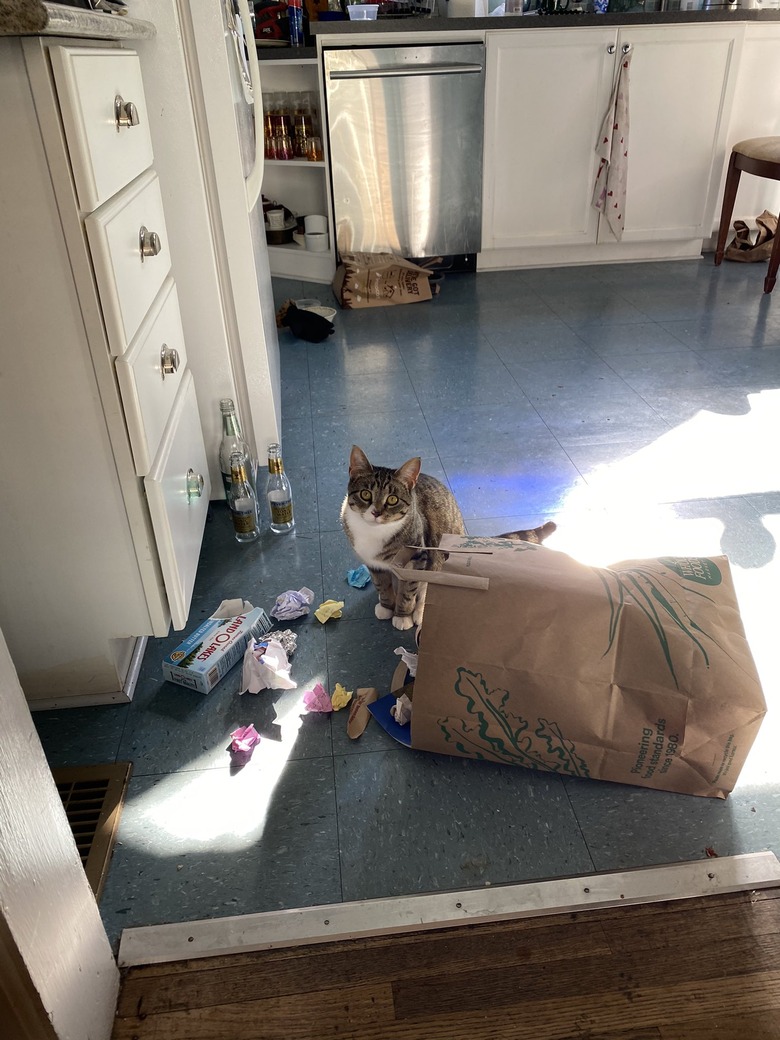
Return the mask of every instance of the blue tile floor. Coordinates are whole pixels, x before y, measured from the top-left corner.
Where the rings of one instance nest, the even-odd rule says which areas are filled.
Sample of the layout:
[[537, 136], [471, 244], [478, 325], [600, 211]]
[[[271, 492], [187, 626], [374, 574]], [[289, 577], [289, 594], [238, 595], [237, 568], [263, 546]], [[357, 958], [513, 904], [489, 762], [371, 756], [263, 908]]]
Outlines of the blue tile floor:
[[[780, 779], [777, 641], [780, 520], [780, 296], [762, 295], [763, 266], [727, 264], [717, 270], [707, 256], [698, 261], [446, 276], [439, 297], [428, 303], [336, 314], [336, 334], [319, 346], [281, 334], [284, 457], [295, 491], [297, 532], [241, 547], [234, 541], [225, 505], [212, 504], [190, 617], [192, 628], [224, 598], [242, 596], [269, 609], [280, 592], [308, 585], [317, 599], [344, 598], [344, 616], [323, 626], [311, 617], [294, 622], [300, 642], [292, 664], [298, 690], [239, 696], [237, 668], [207, 698], [162, 680], [159, 661], [181, 638], [151, 639], [131, 705], [39, 713], [34, 716], [52, 766], [130, 759], [135, 769], [100, 910], [113, 943], [123, 928], [400, 894], [408, 894], [700, 859], [708, 846], [724, 855], [780, 848]], [[471, 534], [489, 534], [554, 518], [560, 529], [547, 544], [597, 564], [644, 556], [729, 554], [744, 621], [771, 708], [735, 792], [725, 802], [546, 774], [406, 750], [372, 723], [356, 743], [345, 735], [346, 714], [301, 716], [301, 696], [316, 681], [387, 690], [399, 645], [413, 646], [411, 637], [374, 618], [374, 594], [349, 588], [344, 577], [355, 562], [337, 522], [353, 442], [378, 463], [396, 465], [419, 453], [427, 471], [449, 482], [461, 504]], [[226, 750], [232, 729], [251, 721], [265, 736], [246, 769], [231, 771]], [[329, 287], [277, 280], [275, 299], [314, 297], [332, 303]]]

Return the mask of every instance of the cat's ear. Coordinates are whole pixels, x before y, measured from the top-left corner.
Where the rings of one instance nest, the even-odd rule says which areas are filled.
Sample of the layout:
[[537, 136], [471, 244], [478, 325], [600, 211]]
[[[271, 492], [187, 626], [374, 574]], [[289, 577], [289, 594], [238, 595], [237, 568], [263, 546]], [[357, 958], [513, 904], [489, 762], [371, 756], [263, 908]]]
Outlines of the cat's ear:
[[359, 474], [371, 472], [373, 468], [364, 452], [358, 446], [353, 445], [350, 455], [349, 466], [349, 475], [351, 479]]
[[415, 487], [421, 470], [421, 457], [416, 457], [407, 461], [395, 472], [395, 476], [407, 486], [410, 491]]

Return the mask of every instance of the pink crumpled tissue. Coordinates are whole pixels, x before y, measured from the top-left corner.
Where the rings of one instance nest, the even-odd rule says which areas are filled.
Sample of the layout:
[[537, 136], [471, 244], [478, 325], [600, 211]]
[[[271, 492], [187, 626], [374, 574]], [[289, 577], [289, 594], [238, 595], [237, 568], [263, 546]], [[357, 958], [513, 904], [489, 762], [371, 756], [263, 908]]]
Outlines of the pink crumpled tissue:
[[321, 682], [317, 682], [313, 689], [304, 693], [303, 702], [309, 712], [331, 713], [333, 710], [331, 699]]
[[255, 729], [253, 723], [243, 727], [240, 727], [231, 733], [232, 741], [229, 748], [234, 764], [245, 765], [251, 758], [254, 748], [260, 741], [260, 736]]

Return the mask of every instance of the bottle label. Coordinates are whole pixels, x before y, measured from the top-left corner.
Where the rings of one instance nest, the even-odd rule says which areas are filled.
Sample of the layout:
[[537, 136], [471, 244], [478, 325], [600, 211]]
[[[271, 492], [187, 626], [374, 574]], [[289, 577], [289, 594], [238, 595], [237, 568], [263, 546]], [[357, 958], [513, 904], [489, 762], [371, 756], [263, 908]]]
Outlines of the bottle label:
[[234, 528], [237, 533], [246, 534], [256, 531], [256, 516], [254, 511], [242, 513], [232, 511], [231, 515]]
[[292, 522], [293, 516], [292, 500], [288, 499], [284, 501], [269, 501], [272, 522], [275, 524], [287, 524]]
[[225, 497], [227, 501], [229, 495], [230, 489], [232, 485], [231, 474], [222, 471], [222, 479], [225, 493]]

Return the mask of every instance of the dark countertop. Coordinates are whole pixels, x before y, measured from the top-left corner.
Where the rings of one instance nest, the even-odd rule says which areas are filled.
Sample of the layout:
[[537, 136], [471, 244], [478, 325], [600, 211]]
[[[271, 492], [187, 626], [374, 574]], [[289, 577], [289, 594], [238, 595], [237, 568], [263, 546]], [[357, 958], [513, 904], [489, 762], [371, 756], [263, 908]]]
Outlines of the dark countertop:
[[311, 33], [317, 36], [340, 35], [373, 35], [379, 33], [406, 33], [411, 32], [430, 33], [454, 32], [467, 30], [553, 28], [573, 28], [581, 26], [629, 25], [700, 24], [724, 22], [780, 22], [780, 10], [738, 9], [723, 9], [707, 11], [659, 11], [633, 14], [621, 13], [601, 15], [584, 13], [560, 15], [497, 16], [466, 18], [439, 17], [429, 18], [390, 18], [373, 21], [331, 21], [310, 23]]

